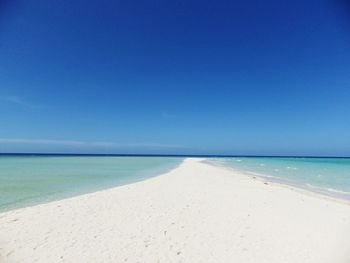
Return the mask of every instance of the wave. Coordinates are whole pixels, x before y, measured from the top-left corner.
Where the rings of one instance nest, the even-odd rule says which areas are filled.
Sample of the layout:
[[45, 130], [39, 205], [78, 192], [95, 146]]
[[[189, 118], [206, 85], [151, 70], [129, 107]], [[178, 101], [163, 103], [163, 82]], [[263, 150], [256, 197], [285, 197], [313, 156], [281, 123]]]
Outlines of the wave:
[[350, 191], [346, 191], [332, 188], [328, 187], [323, 187], [317, 186], [310, 184], [306, 183], [307, 187], [317, 190], [321, 191], [325, 191], [338, 194], [346, 195], [350, 195]]
[[274, 178], [283, 179], [283, 178], [271, 175], [264, 174], [251, 171], [243, 171], [246, 173], [257, 176], [262, 177], [270, 178]]
[[[237, 159], [221, 159], [220, 158], [213, 160], [212, 158], [211, 163], [253, 176], [264, 178], [271, 181], [315, 192], [340, 198], [350, 199], [350, 179], [344, 178], [344, 171], [344, 167], [340, 166], [342, 173], [332, 167], [328, 168], [328, 163], [323, 163], [319, 161], [315, 164], [310, 165], [303, 162], [299, 163], [283, 161], [276, 159], [264, 160], [257, 158], [253, 159], [249, 159], [249, 162], [243, 162], [246, 160], [241, 158]], [[338, 178], [342, 184], [337, 183]]]

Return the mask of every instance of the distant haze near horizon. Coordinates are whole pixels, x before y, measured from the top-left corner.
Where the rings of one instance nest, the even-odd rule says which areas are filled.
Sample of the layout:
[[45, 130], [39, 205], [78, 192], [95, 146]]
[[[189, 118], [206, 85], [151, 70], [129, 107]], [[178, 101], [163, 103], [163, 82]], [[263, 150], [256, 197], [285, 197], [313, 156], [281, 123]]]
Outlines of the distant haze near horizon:
[[275, 158], [298, 159], [350, 159], [350, 156], [339, 156], [317, 155], [264, 155], [242, 154], [180, 154], [182, 153], [174, 154], [152, 153], [76, 153], [62, 152], [64, 153], [56, 152], [6, 152], [1, 152], [0, 156], [7, 157], [7, 156], [22, 157], [72, 157], [172, 157], [195, 158], [252, 158], [258, 159], [263, 158], [275, 159]]
[[303, 156], [350, 156], [350, 9], [346, 1], [321, 0], [316, 3], [301, 0], [287, 1], [178, 1], [72, 1], [17, 0], [1, 2], [0, 10], [0, 153], [77, 153], [128, 154], [280, 155]]

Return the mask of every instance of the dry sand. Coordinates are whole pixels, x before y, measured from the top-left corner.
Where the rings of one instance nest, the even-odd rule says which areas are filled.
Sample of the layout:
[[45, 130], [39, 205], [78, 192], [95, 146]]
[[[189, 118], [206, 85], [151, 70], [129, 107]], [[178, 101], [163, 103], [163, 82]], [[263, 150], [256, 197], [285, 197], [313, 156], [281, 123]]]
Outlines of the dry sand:
[[94, 193], [8, 212], [0, 214], [0, 262], [159, 262], [225, 262], [313, 263], [350, 263], [350, 205], [320, 196], [302, 193], [291, 188], [272, 183], [264, 184], [264, 182], [238, 173], [204, 163], [199, 159], [188, 158], [177, 168], [166, 174], [140, 182]]

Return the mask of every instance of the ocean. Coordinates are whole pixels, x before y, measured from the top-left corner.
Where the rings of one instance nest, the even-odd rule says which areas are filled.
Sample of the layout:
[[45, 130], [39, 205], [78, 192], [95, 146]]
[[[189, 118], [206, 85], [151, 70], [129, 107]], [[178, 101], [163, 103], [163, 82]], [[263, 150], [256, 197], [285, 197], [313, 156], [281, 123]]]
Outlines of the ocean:
[[183, 158], [171, 157], [145, 157], [111, 156], [52, 156], [44, 155], [40, 156], [36, 155], [31, 156], [25, 155], [0, 155], [0, 211], [5, 211], [9, 210], [74, 196], [95, 191], [138, 181], [163, 173], [175, 167], [180, 164]]
[[[0, 155], [0, 212], [61, 199], [135, 182], [161, 174], [174, 168], [181, 163], [184, 157], [126, 156], [78, 156], [72, 155], [68, 156], [44, 155]], [[257, 176], [270, 180], [345, 199], [350, 200], [350, 158], [320, 158], [298, 157], [209, 157], [206, 162], [240, 171], [250, 175]]]
[[322, 158], [300, 157], [232, 157], [228, 158], [213, 158], [208, 161], [214, 164], [231, 168], [252, 175], [263, 177], [267, 179], [299, 187], [316, 192], [330, 195], [341, 198], [350, 199], [350, 158]]

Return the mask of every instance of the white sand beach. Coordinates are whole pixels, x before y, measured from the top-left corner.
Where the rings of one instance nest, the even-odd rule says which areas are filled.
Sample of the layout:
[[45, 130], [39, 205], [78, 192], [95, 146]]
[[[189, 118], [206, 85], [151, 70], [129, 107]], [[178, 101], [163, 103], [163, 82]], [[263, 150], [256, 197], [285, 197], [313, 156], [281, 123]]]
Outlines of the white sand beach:
[[286, 263], [346, 263], [350, 262], [350, 204], [315, 194], [309, 194], [291, 187], [256, 179], [233, 171], [203, 163], [201, 159], [188, 158], [177, 168], [166, 174], [132, 184], [54, 202], [16, 210], [0, 214], [0, 262], [146, 262], [234, 262], [249, 263], [253, 262]]

